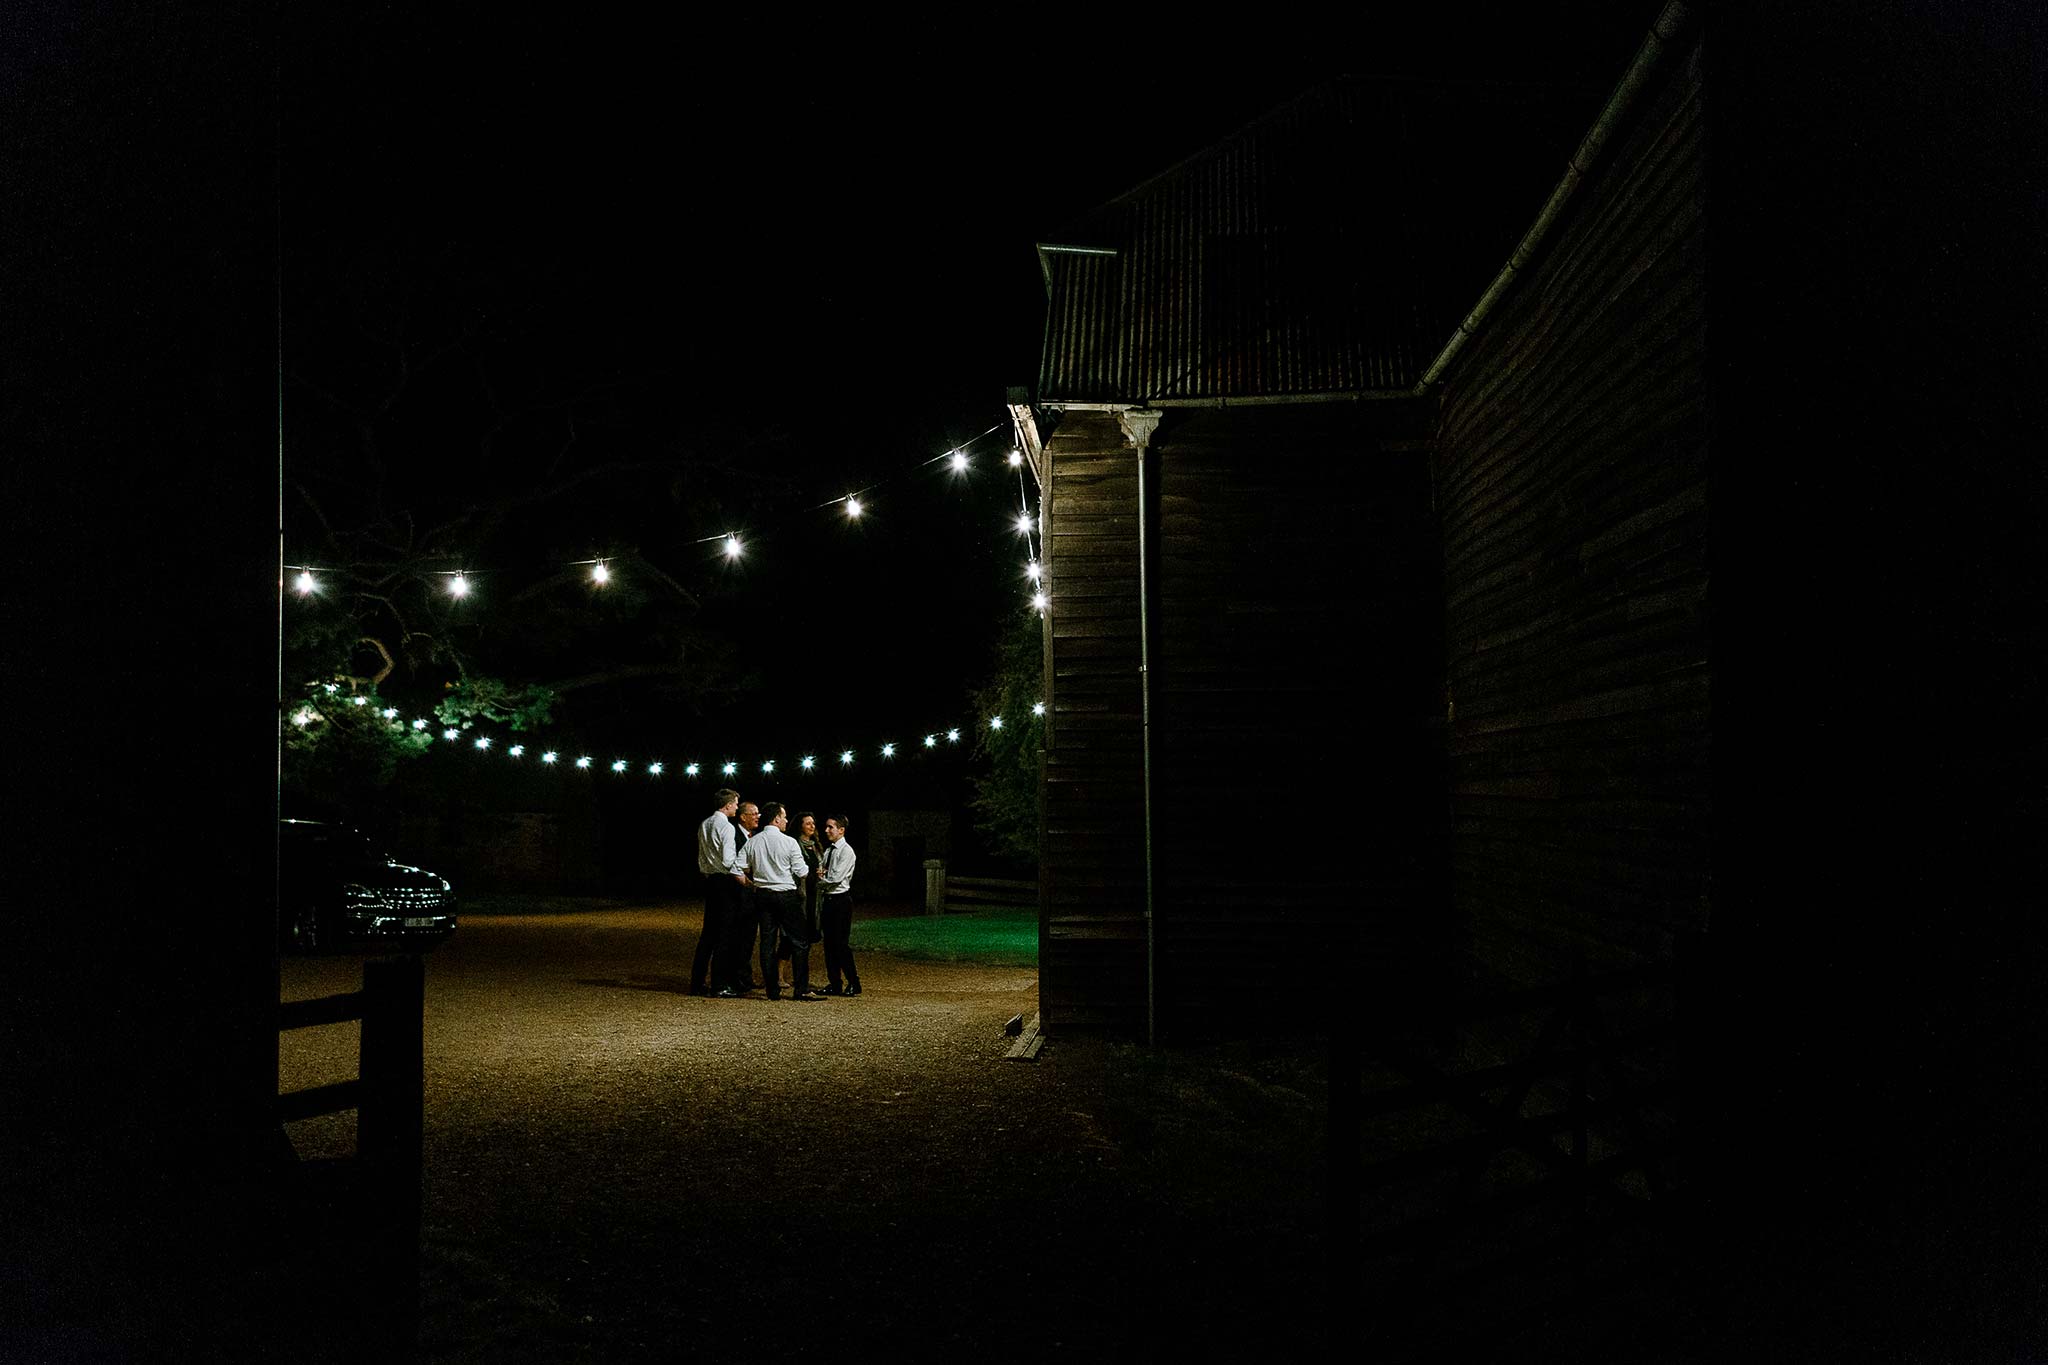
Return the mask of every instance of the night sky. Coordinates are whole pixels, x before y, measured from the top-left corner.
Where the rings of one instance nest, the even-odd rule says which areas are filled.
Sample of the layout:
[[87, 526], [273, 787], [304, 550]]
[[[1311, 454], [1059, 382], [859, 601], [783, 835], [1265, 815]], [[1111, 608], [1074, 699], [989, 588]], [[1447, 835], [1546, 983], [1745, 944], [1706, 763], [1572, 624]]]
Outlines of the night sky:
[[[587, 659], [524, 657], [502, 631], [485, 649], [543, 679], [684, 657], [710, 661], [711, 690], [626, 682], [577, 692], [556, 719], [591, 742], [680, 759], [915, 739], [924, 730], [971, 722], [967, 691], [987, 679], [998, 632], [1026, 610], [1016, 472], [999, 467], [1008, 432], [982, 437], [965, 481], [926, 461], [1004, 421], [1004, 388], [1034, 382], [1045, 301], [1034, 243], [1319, 81], [1349, 73], [1562, 83], [1602, 99], [1648, 24], [1646, 6], [1611, 16], [1472, 33], [1447, 20], [1344, 34], [1303, 30], [1245, 34], [1225, 55], [1190, 38], [1044, 27], [993, 39], [932, 30], [789, 35], [490, 16], [355, 15], [294, 34], [281, 71], [287, 482], [320, 483], [338, 504], [371, 482], [329, 395], [365, 400], [393, 391], [387, 336], [401, 308], [424, 356], [437, 335], [463, 341], [414, 374], [379, 425], [382, 497], [431, 522], [585, 464], [648, 464], [519, 512], [491, 542], [474, 611], [588, 556], [634, 549], [698, 601], [664, 636], [643, 617], [582, 643]], [[287, 562], [319, 557], [306, 503], [287, 495]], [[480, 455], [487, 381], [500, 406], [532, 405]], [[744, 563], [729, 567], [705, 539], [737, 527], [750, 533]], [[859, 527], [823, 502], [872, 486]], [[566, 466], [554, 461], [572, 394], [579, 445]]]

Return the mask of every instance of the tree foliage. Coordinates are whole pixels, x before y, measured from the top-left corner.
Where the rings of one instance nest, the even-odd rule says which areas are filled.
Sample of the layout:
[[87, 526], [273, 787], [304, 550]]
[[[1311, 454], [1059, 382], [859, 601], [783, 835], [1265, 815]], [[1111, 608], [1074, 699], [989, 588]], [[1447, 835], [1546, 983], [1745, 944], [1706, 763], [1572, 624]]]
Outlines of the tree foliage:
[[1001, 728], [983, 725], [977, 741], [977, 756], [988, 760], [987, 774], [973, 778], [972, 806], [977, 814], [977, 826], [997, 852], [1035, 864], [1040, 856], [1039, 754], [1045, 725], [1033, 710], [1045, 694], [1043, 664], [1043, 620], [1033, 611], [1017, 615], [998, 643], [993, 678], [973, 693], [975, 715], [1004, 718]]
[[[286, 348], [286, 602], [281, 684], [286, 784], [328, 790], [374, 788], [443, 735], [487, 721], [516, 731], [559, 720], [581, 698], [629, 685], [674, 703], [718, 686], [727, 662], [718, 641], [697, 628], [702, 592], [655, 561], [687, 543], [683, 512], [714, 519], [751, 488], [754, 457], [777, 433], [679, 427], [666, 411], [667, 378], [642, 357], [619, 353], [571, 291], [521, 265], [449, 243], [425, 254], [395, 235], [346, 258], [309, 263], [300, 276], [311, 280], [288, 311], [289, 335], [307, 338]], [[598, 560], [609, 570], [603, 585], [591, 573]]]

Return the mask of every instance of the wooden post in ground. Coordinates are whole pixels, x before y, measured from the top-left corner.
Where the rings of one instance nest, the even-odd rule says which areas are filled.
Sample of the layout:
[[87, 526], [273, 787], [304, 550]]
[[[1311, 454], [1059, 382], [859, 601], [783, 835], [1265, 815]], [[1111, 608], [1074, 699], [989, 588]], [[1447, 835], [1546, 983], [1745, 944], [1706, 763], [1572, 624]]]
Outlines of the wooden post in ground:
[[419, 955], [366, 961], [360, 1055], [362, 1098], [358, 1113], [358, 1150], [376, 1197], [377, 1242], [387, 1248], [392, 1332], [394, 1342], [410, 1348], [419, 1318], [420, 1235], [424, 1065], [423, 1031], [424, 961]]

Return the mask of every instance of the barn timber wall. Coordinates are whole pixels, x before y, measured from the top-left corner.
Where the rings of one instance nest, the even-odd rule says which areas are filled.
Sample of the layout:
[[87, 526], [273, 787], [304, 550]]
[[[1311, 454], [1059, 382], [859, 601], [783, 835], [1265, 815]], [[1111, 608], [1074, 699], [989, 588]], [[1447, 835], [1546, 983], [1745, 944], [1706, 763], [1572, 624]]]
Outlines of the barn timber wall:
[[1436, 859], [1442, 821], [1440, 733], [1429, 728], [1439, 697], [1434, 528], [1428, 507], [1427, 412], [1403, 400], [1169, 414], [1156, 437], [1159, 541], [1152, 678], [1159, 1027], [1163, 1038], [1188, 1038], [1321, 1021], [1338, 998], [1353, 1012], [1414, 976], [1422, 935], [1441, 921]]
[[1704, 135], [1698, 46], [1670, 58], [1660, 88], [1645, 97], [1535, 262], [1447, 376], [1434, 475], [1443, 536], [1452, 814], [1452, 896], [1484, 964], [1513, 981], [1550, 979], [1576, 951], [1597, 965], [1666, 956], [1676, 931], [1704, 926], [1710, 872], [1708, 538], [1709, 417], [1705, 349]]
[[[1240, 1034], [1326, 1011], [1332, 992], [1354, 984], [1361, 968], [1331, 952], [1339, 943], [1363, 948], [1389, 979], [1409, 979], [1419, 929], [1443, 922], [1430, 888], [1441, 886], [1441, 735], [1429, 728], [1439, 697], [1434, 525], [1428, 511], [1427, 409], [1396, 401], [1168, 413], [1151, 442], [1147, 481], [1152, 500], [1152, 715], [1156, 1013], [1160, 1037]], [[1049, 440], [1046, 551], [1050, 593], [1040, 1003], [1046, 1025], [1144, 1036], [1147, 1005], [1139, 632], [1137, 457], [1111, 416], [1070, 412]]]
[[1068, 414], [1047, 443], [1048, 484], [1042, 497], [1048, 652], [1042, 793], [1040, 1009], [1044, 1024], [1142, 1036], [1146, 995], [1139, 658], [1138, 469], [1115, 418], [1097, 412]]

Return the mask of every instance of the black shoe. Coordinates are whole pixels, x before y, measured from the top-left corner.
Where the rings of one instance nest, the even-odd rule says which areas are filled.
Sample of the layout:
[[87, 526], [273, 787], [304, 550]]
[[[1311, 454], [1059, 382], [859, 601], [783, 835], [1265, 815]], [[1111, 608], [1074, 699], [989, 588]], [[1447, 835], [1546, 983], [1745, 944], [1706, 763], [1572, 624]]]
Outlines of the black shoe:
[[862, 989], [858, 982], [854, 982], [849, 984], [842, 993], [847, 996], [856, 996], [862, 994]]
[[715, 994], [715, 998], [728, 999], [740, 998], [742, 993], [731, 987], [726, 987], [718, 990]]

